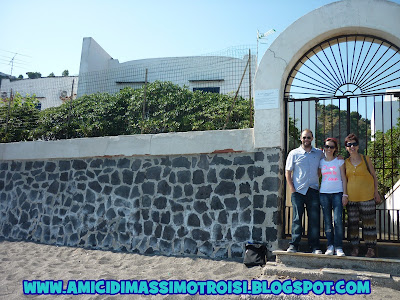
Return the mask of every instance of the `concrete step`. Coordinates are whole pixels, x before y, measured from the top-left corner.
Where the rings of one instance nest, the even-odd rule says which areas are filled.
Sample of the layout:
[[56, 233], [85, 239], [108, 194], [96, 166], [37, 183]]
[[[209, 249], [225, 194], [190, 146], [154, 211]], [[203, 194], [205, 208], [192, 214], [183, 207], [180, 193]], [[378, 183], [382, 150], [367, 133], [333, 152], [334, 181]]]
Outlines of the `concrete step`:
[[[400, 259], [400, 243], [377, 242], [377, 253], [378, 257], [383, 258], [387, 258]], [[299, 248], [301, 252], [308, 252], [309, 250], [307, 239], [303, 238], [300, 243]], [[289, 246], [290, 239], [280, 239], [279, 242], [279, 249], [287, 249]], [[343, 249], [346, 254], [349, 255], [352, 249], [351, 244], [347, 241], [343, 241]], [[360, 244], [360, 256], [364, 256], [367, 250], [367, 248], [362, 240]], [[321, 251], [325, 252], [327, 245], [326, 239], [320, 239]]]
[[276, 262], [268, 262], [263, 270], [265, 275], [287, 276], [292, 278], [314, 280], [370, 280], [372, 284], [400, 290], [400, 259], [375, 258], [355, 257], [344, 256], [346, 257], [318, 255], [310, 253], [288, 253], [285, 251], [277, 250], [272, 252], [276, 258]]
[[363, 271], [392, 274], [390, 275], [400, 276], [400, 259], [376, 258], [357, 257], [347, 256], [341, 257], [334, 255], [330, 256], [326, 255], [318, 255], [310, 253], [290, 253], [281, 250], [277, 250], [272, 252], [276, 257], [276, 262], [288, 266], [307, 268], [322, 268], [326, 267], [344, 269], [351, 269], [361, 271]]
[[400, 277], [383, 273], [379, 273], [362, 271], [358, 271], [350, 269], [325, 268], [317, 269], [289, 267], [275, 262], [267, 262], [267, 263], [263, 270], [263, 275], [268, 276], [277, 276], [283, 279], [282, 277], [294, 280], [331, 281], [336, 281], [343, 280], [347, 281], [352, 280], [352, 281], [361, 280], [370, 280], [371, 288], [375, 286], [388, 288], [400, 291]]

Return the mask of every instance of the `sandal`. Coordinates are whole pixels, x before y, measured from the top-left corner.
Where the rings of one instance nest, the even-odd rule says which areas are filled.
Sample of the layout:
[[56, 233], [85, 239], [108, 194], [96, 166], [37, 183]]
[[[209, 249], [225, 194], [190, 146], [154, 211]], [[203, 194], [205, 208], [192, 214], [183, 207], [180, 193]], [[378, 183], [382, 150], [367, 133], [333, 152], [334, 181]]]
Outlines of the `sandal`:
[[372, 258], [376, 257], [376, 254], [374, 248], [368, 248], [367, 252], [365, 256], [365, 257]]
[[357, 246], [353, 246], [353, 247], [352, 251], [350, 255], [353, 256], [357, 257], [359, 253], [359, 247]]

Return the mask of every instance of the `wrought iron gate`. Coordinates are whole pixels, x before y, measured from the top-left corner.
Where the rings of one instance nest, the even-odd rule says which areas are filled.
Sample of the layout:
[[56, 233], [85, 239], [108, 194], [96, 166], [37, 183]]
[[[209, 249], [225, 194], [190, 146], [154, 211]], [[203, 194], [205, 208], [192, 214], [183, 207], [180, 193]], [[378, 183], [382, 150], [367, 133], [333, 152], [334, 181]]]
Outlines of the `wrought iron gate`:
[[[286, 153], [300, 145], [299, 137], [302, 129], [309, 128], [314, 132], [314, 147], [321, 147], [325, 137], [336, 137], [342, 145], [339, 150], [341, 156], [348, 157], [343, 145], [345, 137], [351, 132], [356, 134], [360, 141], [360, 152], [371, 157], [379, 180], [379, 189], [385, 196], [385, 201], [377, 210], [377, 218], [378, 240], [400, 242], [400, 172], [400, 55], [400, 48], [378, 37], [362, 35], [346, 35], [329, 39], [313, 47], [301, 58], [288, 76], [285, 92], [286, 140]], [[291, 235], [291, 206], [290, 199], [285, 199], [284, 226], [284, 236]], [[320, 235], [324, 235], [323, 229]]]

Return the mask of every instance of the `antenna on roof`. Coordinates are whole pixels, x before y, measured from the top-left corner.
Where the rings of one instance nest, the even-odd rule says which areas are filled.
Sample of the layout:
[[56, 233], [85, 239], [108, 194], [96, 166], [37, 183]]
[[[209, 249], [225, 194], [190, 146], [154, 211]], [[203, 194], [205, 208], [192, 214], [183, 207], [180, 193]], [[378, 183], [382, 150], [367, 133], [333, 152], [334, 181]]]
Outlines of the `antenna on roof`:
[[[259, 33], [259, 30], [257, 30], [257, 61], [258, 59], [258, 46], [259, 40], [265, 39], [270, 35], [276, 32], [276, 30], [275, 29], [271, 29], [266, 32], [262, 34]], [[265, 44], [267, 43], [263, 43], [261, 44]]]
[[17, 53], [16, 52], [10, 61], [11, 67], [10, 76], [12, 76], [12, 73], [14, 64], [14, 60], [17, 54], [18, 56], [18, 53]]
[[[31, 56], [21, 54], [16, 52], [7, 51], [2, 49], [0, 49], [0, 50], [5, 52], [12, 53], [14, 54], [12, 58], [10, 59], [9, 64], [10, 66], [11, 64], [11, 69], [10, 76], [12, 76], [12, 75], [14, 64], [15, 59], [17, 55], [28, 57], [29, 57]], [[19, 63], [18, 61], [17, 63]]]

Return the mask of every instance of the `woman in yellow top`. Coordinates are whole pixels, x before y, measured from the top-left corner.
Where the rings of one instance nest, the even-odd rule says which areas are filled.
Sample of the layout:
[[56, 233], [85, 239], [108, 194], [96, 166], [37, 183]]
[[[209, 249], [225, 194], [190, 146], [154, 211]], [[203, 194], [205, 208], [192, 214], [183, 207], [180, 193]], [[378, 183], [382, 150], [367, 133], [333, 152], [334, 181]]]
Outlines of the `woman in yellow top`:
[[358, 256], [360, 239], [359, 236], [359, 220], [361, 219], [363, 226], [363, 235], [365, 243], [368, 249], [365, 257], [376, 257], [375, 249], [377, 240], [376, 221], [376, 214], [375, 205], [381, 201], [378, 191], [378, 182], [376, 177], [374, 168], [368, 156], [365, 157], [370, 169], [371, 173], [369, 172], [363, 156], [358, 153], [359, 147], [359, 141], [356, 135], [352, 133], [346, 137], [345, 142], [346, 150], [349, 152], [350, 156], [345, 162], [348, 198], [349, 199], [342, 204], [347, 205], [348, 219], [348, 237], [353, 247], [351, 254], [353, 256]]

